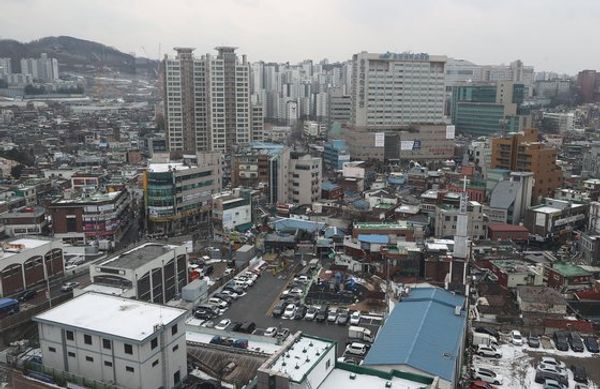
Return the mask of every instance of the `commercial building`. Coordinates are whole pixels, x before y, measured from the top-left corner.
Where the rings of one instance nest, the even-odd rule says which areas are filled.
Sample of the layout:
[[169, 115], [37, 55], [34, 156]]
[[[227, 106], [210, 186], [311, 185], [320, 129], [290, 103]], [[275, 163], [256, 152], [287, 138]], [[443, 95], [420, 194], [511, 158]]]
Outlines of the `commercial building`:
[[56, 238], [61, 238], [64, 242], [84, 243], [88, 240], [106, 241], [113, 245], [119, 241], [127, 230], [131, 221], [131, 196], [127, 190], [122, 190], [107, 193], [99, 192], [84, 194], [74, 198], [64, 198], [51, 203], [48, 210], [52, 218], [52, 229]]
[[488, 230], [487, 235], [490, 240], [510, 240], [516, 242], [528, 242], [529, 232], [524, 226], [515, 225], [506, 223], [489, 223], [487, 226]]
[[323, 138], [326, 134], [326, 129], [327, 129], [325, 124], [314, 121], [304, 121], [303, 126], [303, 132], [305, 137], [310, 138]]
[[67, 372], [86, 379], [99, 381], [120, 387], [133, 389], [158, 387], [167, 388], [179, 387], [187, 374], [187, 362], [185, 332], [185, 321], [187, 314], [185, 310], [148, 303], [125, 298], [95, 293], [86, 293], [39, 315], [35, 316], [33, 320], [37, 322], [42, 361], [45, 367]]
[[328, 119], [328, 127], [330, 128], [335, 123], [339, 123], [340, 125], [344, 125], [348, 124], [351, 120], [352, 102], [351, 96], [342, 94], [343, 93], [330, 92], [329, 97], [328, 110], [329, 108]]
[[542, 127], [546, 133], [557, 133], [564, 134], [575, 129], [574, 125], [575, 123], [575, 116], [573, 112], [566, 113], [562, 113], [544, 112], [542, 120]]
[[193, 228], [197, 229], [199, 225], [206, 229], [209, 228], [212, 203], [212, 194], [221, 190], [221, 153], [204, 153], [202, 154], [186, 156], [182, 161], [156, 162], [151, 162], [144, 176], [144, 195], [148, 228], [150, 232], [167, 234], [186, 231]]
[[61, 240], [38, 237], [22, 237], [4, 242], [0, 254], [0, 296], [10, 296], [24, 290], [30, 289], [50, 279], [58, 278], [64, 276], [64, 267], [63, 246]]
[[295, 204], [311, 204], [321, 199], [322, 166], [322, 162], [321, 158], [315, 157], [308, 155], [291, 155], [289, 163], [289, 195], [288, 200]]
[[[353, 55], [352, 88], [351, 98], [352, 104], [350, 125], [341, 132], [351, 149], [351, 153], [355, 158], [366, 159], [403, 158], [396, 155], [402, 150], [411, 151], [424, 148], [425, 139], [419, 137], [419, 125], [430, 124], [444, 124], [445, 87], [444, 72], [445, 56], [431, 56], [427, 54], [399, 53], [389, 53], [379, 54], [363, 52]], [[445, 126], [434, 129], [441, 141], [446, 138]]]
[[252, 226], [252, 206], [250, 190], [241, 190], [237, 189], [232, 193], [213, 198], [213, 207], [212, 216], [215, 222], [215, 227], [221, 231], [245, 231]]
[[465, 298], [439, 288], [413, 288], [408, 296], [403, 298], [401, 302], [397, 303], [377, 335], [373, 344], [362, 365], [366, 367], [389, 372], [394, 370], [437, 378], [437, 388], [455, 388], [461, 376], [465, 339], [467, 316], [463, 308]]
[[266, 194], [268, 203], [272, 204], [288, 202], [289, 191], [290, 149], [280, 144], [267, 143], [263, 142], [253, 142], [249, 146], [242, 148], [233, 156], [232, 165], [232, 173], [231, 178], [233, 187], [242, 186], [263, 190]]
[[595, 70], [583, 70], [578, 73], [577, 80], [577, 84], [581, 98], [581, 103], [588, 103], [600, 100], [600, 74]]
[[49, 224], [46, 216], [46, 212], [45, 208], [37, 206], [32, 207], [22, 207], [6, 213], [0, 215], [0, 222], [4, 227], [4, 233], [10, 237], [25, 235], [39, 235], [47, 233], [49, 229]]
[[499, 81], [491, 84], [468, 84], [454, 87], [451, 105], [451, 112], [452, 122], [459, 133], [480, 136], [487, 136], [500, 133], [517, 131], [531, 125], [531, 121], [528, 115], [522, 112], [521, 106], [527, 94], [526, 86], [510, 81]]
[[[459, 208], [450, 204], [441, 204], [436, 206], [435, 217], [435, 228], [434, 233], [436, 237], [453, 237], [457, 232], [458, 219], [460, 212]], [[469, 201], [467, 207], [467, 215], [468, 225], [467, 236], [477, 239], [484, 239], [486, 235], [486, 231], [487, 219], [483, 211], [483, 207], [481, 203], [474, 201]]]
[[324, 144], [323, 158], [323, 162], [326, 168], [334, 170], [342, 170], [345, 163], [350, 161], [350, 154], [348, 144], [343, 140], [334, 139], [329, 141]]
[[498, 182], [491, 191], [489, 205], [485, 210], [491, 222], [500, 223], [507, 223], [515, 225], [521, 222], [525, 217], [527, 210], [531, 205], [533, 189], [534, 174], [530, 172], [510, 172], [508, 179]]
[[[540, 286], [544, 284], [544, 272], [543, 265], [531, 265], [523, 261], [510, 259], [512, 260], [496, 260], [490, 261], [490, 269], [498, 278], [497, 283], [505, 288], [514, 288], [521, 285], [528, 286]], [[510, 225], [513, 229], [515, 226]]]
[[193, 48], [176, 48], [177, 54], [175, 58], [165, 57], [163, 64], [164, 106], [169, 150], [192, 154], [203, 151], [216, 151], [225, 152], [231, 150], [234, 145], [246, 144], [251, 141], [253, 131], [257, 132], [260, 126], [258, 117], [253, 119], [253, 115], [262, 115], [262, 110], [254, 109], [251, 102], [249, 80], [250, 66], [245, 56], [239, 59], [233, 47], [217, 47], [217, 57], [207, 54], [199, 58], [193, 57]]
[[531, 234], [535, 235], [540, 239], [544, 240], [549, 239], [560, 239], [567, 238], [573, 230], [584, 228], [587, 222], [587, 213], [590, 205], [573, 203], [569, 201], [565, 201], [546, 198], [545, 203], [530, 208], [525, 219], [525, 225]]
[[587, 289], [591, 286], [594, 279], [591, 272], [576, 264], [564, 262], [557, 262], [545, 267], [545, 276], [547, 280], [547, 285], [550, 287], [555, 288], [560, 290], [564, 288], [579, 289]]
[[188, 284], [187, 273], [187, 254], [184, 246], [165, 245], [148, 243], [138, 246], [101, 262], [90, 267], [90, 278], [93, 284], [89, 288], [93, 290], [100, 290], [125, 297], [162, 304], [165, 304], [179, 294], [184, 286]]
[[557, 151], [553, 148], [546, 145], [538, 141], [538, 132], [534, 129], [526, 129], [521, 132], [505, 137], [496, 138], [492, 139], [492, 152], [491, 167], [505, 169], [512, 171], [527, 172], [532, 172], [534, 175], [534, 181], [532, 198], [532, 202], [536, 204], [544, 197], [553, 194], [554, 190], [562, 185], [563, 181], [562, 170], [556, 163]]

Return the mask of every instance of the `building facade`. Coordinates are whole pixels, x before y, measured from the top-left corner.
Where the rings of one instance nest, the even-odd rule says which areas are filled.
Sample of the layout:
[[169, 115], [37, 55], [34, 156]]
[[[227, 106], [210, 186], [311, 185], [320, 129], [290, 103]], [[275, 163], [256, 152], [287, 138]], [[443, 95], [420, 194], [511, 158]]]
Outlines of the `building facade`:
[[291, 156], [289, 164], [289, 195], [288, 200], [295, 204], [311, 204], [321, 199], [322, 167], [322, 158], [314, 157], [307, 155], [302, 156]]

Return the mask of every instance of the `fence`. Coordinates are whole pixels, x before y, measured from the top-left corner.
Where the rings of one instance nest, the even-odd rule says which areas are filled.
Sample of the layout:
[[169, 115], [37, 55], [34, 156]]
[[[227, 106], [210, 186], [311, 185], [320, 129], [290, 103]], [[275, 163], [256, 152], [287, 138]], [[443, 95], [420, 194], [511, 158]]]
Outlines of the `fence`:
[[92, 389], [118, 389], [117, 386], [108, 384], [94, 380], [89, 379], [67, 372], [51, 368], [32, 362], [26, 362], [24, 366], [24, 374], [43, 381], [61, 386], [66, 386], [67, 382]]

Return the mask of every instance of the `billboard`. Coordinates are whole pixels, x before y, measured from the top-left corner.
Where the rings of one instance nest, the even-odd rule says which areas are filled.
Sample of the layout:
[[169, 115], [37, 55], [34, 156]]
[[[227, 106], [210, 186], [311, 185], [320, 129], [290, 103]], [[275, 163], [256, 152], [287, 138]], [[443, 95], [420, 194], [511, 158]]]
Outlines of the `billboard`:
[[447, 125], [446, 128], [446, 139], [455, 139], [455, 126], [453, 125]]
[[375, 147], [384, 147], [385, 141], [385, 133], [381, 132], [377, 133], [375, 133]]

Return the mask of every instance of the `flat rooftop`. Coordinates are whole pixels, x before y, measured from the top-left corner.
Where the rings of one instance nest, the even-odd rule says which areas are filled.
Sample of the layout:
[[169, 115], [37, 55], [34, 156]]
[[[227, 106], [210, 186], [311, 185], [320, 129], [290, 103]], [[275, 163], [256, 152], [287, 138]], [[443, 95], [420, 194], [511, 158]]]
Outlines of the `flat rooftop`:
[[173, 245], [167, 245], [152, 243], [147, 243], [108, 259], [98, 265], [101, 266], [105, 266], [129, 269], [135, 269], [155, 259], [177, 247]]
[[153, 172], [158, 173], [167, 172], [171, 170], [186, 170], [196, 166], [189, 166], [181, 162], [165, 162], [163, 163], [153, 163], [149, 164], [148, 169], [149, 172]]
[[391, 388], [414, 389], [430, 387], [424, 383], [398, 377], [390, 374], [389, 379], [380, 377], [381, 373], [377, 371], [377, 375], [373, 374], [355, 373], [351, 371], [335, 368], [328, 375], [318, 388], [321, 389], [358, 389], [381, 388], [386, 388], [386, 382], [392, 382]]
[[334, 347], [335, 343], [306, 336], [300, 336], [296, 341], [277, 358], [269, 368], [271, 371], [283, 373], [289, 376], [291, 381], [298, 383], [302, 382], [305, 376], [312, 370], [319, 360], [330, 348]]
[[354, 223], [354, 228], [359, 230], [362, 229], [368, 230], [369, 229], [377, 230], [388, 229], [392, 229], [403, 230], [408, 228], [408, 223], [405, 221], [400, 221], [393, 223], [384, 223], [364, 222]]
[[82, 330], [139, 341], [143, 341], [154, 333], [154, 326], [158, 324], [166, 325], [187, 314], [185, 310], [136, 300], [98, 293], [90, 292], [79, 296], [41, 314], [34, 317], [35, 321], [76, 328]]
[[45, 238], [40, 238], [29, 237], [25, 238], [20, 238], [7, 241], [2, 244], [0, 254], [0, 260], [8, 258], [23, 251], [36, 248], [50, 243], [54, 240], [53, 239]]

